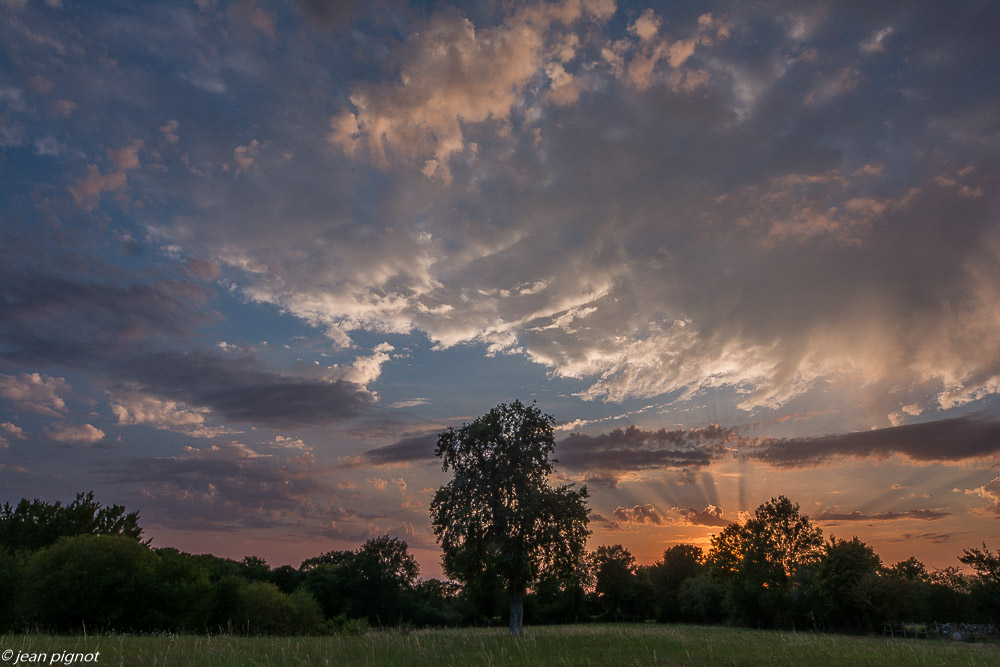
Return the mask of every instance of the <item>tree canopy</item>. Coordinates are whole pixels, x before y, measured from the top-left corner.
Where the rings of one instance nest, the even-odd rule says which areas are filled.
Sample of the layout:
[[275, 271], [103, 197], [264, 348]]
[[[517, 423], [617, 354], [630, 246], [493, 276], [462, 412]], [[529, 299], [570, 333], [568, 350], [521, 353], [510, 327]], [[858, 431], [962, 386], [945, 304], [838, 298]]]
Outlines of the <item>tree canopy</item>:
[[13, 551], [35, 550], [54, 544], [59, 538], [86, 534], [119, 535], [137, 540], [141, 538], [142, 533], [137, 512], [127, 513], [124, 506], [116, 505], [105, 507], [96, 501], [92, 492], [77, 494], [75, 500], [64, 506], [59, 500], [51, 504], [37, 499], [30, 501], [23, 497], [15, 507], [5, 502], [0, 509], [0, 547], [5, 547]]
[[752, 517], [745, 524], [731, 523], [712, 539], [712, 548], [708, 555], [708, 562], [712, 570], [725, 586], [727, 604], [734, 616], [754, 625], [765, 625], [765, 619], [776, 617], [775, 608], [779, 607], [787, 585], [801, 568], [817, 561], [823, 553], [822, 531], [813, 525], [806, 516], [800, 515], [799, 506], [782, 495], [759, 506]]
[[430, 506], [433, 529], [443, 551], [443, 567], [447, 575], [468, 585], [488, 585], [490, 581], [501, 580], [510, 597], [510, 632], [516, 636], [523, 631], [523, 594], [544, 574], [570, 578], [583, 561], [588, 534], [587, 488], [573, 489], [571, 484], [551, 488], [546, 481], [553, 469], [554, 418], [516, 400], [509, 405], [503, 403], [461, 429], [450, 428], [439, 436], [435, 454], [442, 459], [444, 472], [453, 471], [453, 479], [437, 491]]

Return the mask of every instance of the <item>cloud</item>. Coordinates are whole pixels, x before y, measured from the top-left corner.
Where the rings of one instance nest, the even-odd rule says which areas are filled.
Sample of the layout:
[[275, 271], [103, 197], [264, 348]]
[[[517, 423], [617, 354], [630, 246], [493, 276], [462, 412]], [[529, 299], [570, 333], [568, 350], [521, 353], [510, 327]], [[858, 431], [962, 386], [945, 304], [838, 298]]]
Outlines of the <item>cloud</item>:
[[66, 410], [65, 402], [61, 394], [67, 394], [72, 390], [64, 378], [58, 377], [44, 376], [38, 373], [31, 373], [18, 376], [11, 376], [0, 374], [0, 396], [12, 400], [17, 409], [60, 418]]
[[[251, 135], [275, 147], [254, 157], [252, 183], [231, 173], [183, 182], [189, 213], [163, 216], [155, 237], [217, 262], [241, 294], [314, 324], [345, 349], [355, 344], [356, 332], [427, 336], [438, 351], [474, 343], [488, 354], [519, 353], [557, 378], [574, 382], [580, 399], [611, 402], [665, 396], [682, 403], [704, 396], [734, 395], [742, 410], [774, 409], [804, 397], [807, 412], [826, 390], [838, 394], [862, 385], [858, 411], [904, 423], [902, 405], [951, 407], [997, 393], [997, 344], [987, 332], [1000, 326], [999, 248], [989, 202], [994, 170], [978, 139], [947, 139], [948, 168], [936, 158], [909, 159], [942, 133], [972, 126], [946, 121], [935, 103], [922, 108], [912, 123], [894, 124], [907, 89], [928, 85], [901, 54], [859, 55], [857, 46], [870, 32], [838, 41], [846, 9], [768, 15], [748, 6], [698, 15], [638, 12], [609, 23], [607, 13], [551, 4], [400, 17], [399, 37], [358, 46], [372, 66], [344, 71], [332, 114], [299, 118], [299, 126]], [[656, 43], [662, 47], [645, 88], [629, 84], [627, 67]], [[937, 66], [958, 72], [977, 63], [970, 49]], [[221, 145], [213, 159], [232, 161], [233, 145], [248, 145], [246, 133]], [[958, 38], [927, 16], [920, 18], [943, 44]], [[861, 21], [874, 32], [897, 22], [893, 9], [885, 17]], [[378, 204], [356, 206], [357, 192], [379, 191]], [[888, 140], [870, 134], [886, 122], [894, 128]], [[734, 39], [768, 29], [774, 40]], [[943, 220], [962, 220], [962, 234], [950, 234]], [[622, 66], [597, 61], [603, 49]], [[294, 152], [294, 167], [277, 158]]]
[[500, 25], [477, 29], [471, 20], [453, 11], [434, 14], [424, 29], [411, 35], [398, 55], [400, 66], [398, 82], [376, 84], [362, 81], [351, 86], [351, 107], [335, 114], [330, 121], [329, 143], [354, 157], [362, 147], [375, 164], [382, 168], [398, 163], [417, 165], [424, 174], [450, 184], [452, 177], [450, 160], [471, 148], [462, 126], [472, 123], [491, 123], [500, 135], [509, 134], [513, 110], [521, 103], [539, 71], [545, 71], [551, 83], [552, 100], [559, 104], [571, 104], [578, 95], [566, 70], [557, 59], [566, 49], [564, 40], [553, 46], [550, 32], [584, 17], [598, 23], [608, 17], [608, 9], [596, 3], [568, 3], [556, 4], [543, 3], [518, 7]]
[[997, 477], [980, 487], [972, 489], [966, 489], [964, 494], [978, 496], [988, 501], [986, 506], [973, 510], [975, 513], [989, 515], [1000, 515], [1000, 477]]
[[94, 444], [104, 439], [105, 433], [101, 430], [89, 424], [80, 424], [56, 423], [45, 430], [47, 436], [56, 441], [69, 444], [77, 443], [90, 444]]
[[255, 166], [255, 161], [258, 155], [261, 145], [258, 140], [253, 139], [249, 144], [238, 146], [234, 149], [234, 159], [237, 164], [237, 168], [236, 173], [238, 174], [251, 169]]
[[366, 451], [364, 455], [365, 460], [376, 465], [430, 461], [436, 459], [435, 453], [438, 437], [437, 432], [405, 438], [393, 444]]
[[105, 192], [120, 192], [127, 186], [127, 172], [140, 167], [138, 152], [143, 145], [142, 140], [134, 140], [128, 145], [121, 148], [109, 151], [109, 159], [115, 169], [102, 173], [97, 165], [91, 163], [87, 167], [87, 175], [68, 189], [77, 204], [86, 210], [93, 210], [96, 206], [101, 194]]
[[364, 387], [376, 381], [381, 374], [382, 366], [390, 360], [389, 352], [395, 351], [393, 347], [387, 343], [382, 343], [375, 347], [371, 356], [357, 358], [343, 373], [342, 380]]
[[[201, 309], [210, 292], [195, 282], [172, 279], [149, 283], [118, 284], [81, 278], [72, 280], [31, 272], [8, 271], [9, 281], [0, 297], [0, 316], [6, 324], [0, 331], [0, 339], [7, 347], [6, 358], [24, 363], [61, 364], [95, 371], [126, 396], [117, 402], [116, 415], [124, 423], [146, 423], [162, 427], [187, 421], [186, 432], [211, 437], [205, 426], [198, 427], [191, 420], [210, 411], [230, 420], [281, 427], [315, 425], [355, 417], [363, 413], [374, 399], [363, 387], [346, 380], [314, 379], [273, 371], [253, 355], [229, 355], [213, 350], [174, 351], [173, 344], [192, 335], [193, 327], [212, 319], [213, 313]], [[56, 393], [68, 390], [63, 380], [34, 375], [17, 378], [3, 376], [3, 391], [26, 408], [57, 414], [65, 407]], [[377, 348], [375, 354], [384, 354], [385, 348]]]
[[324, 490], [313, 472], [292, 469], [284, 466], [276, 459], [261, 455], [240, 442], [228, 441], [200, 448], [188, 447], [180, 456], [145, 459], [138, 458], [122, 463], [110, 471], [119, 479], [143, 488], [143, 518], [154, 525], [190, 530], [226, 531], [244, 527], [262, 528], [309, 517], [317, 509], [311, 496]]
[[[4, 354], [7, 359], [23, 363], [80, 365], [103, 360], [129, 346], [150, 340], [185, 336], [200, 324], [213, 318], [213, 313], [202, 309], [209, 292], [191, 281], [168, 279], [150, 282], [88, 278], [86, 269], [71, 279], [35, 270], [19, 270], [9, 265], [0, 269], [5, 289], [0, 296], [0, 317], [4, 322], [0, 336], [7, 349]], [[94, 264], [81, 257], [69, 255], [61, 258], [63, 266], [77, 268]], [[112, 278], [122, 278], [111, 273]]]
[[180, 123], [175, 119], [169, 119], [164, 125], [159, 128], [161, 133], [162, 133], [165, 141], [169, 144], [177, 144], [179, 141], [179, 136], [178, 131], [180, 127]]
[[723, 527], [733, 522], [722, 517], [724, 513], [721, 507], [710, 505], [701, 510], [697, 510], [693, 508], [681, 508], [675, 507], [671, 510], [681, 519], [681, 523], [699, 526]]
[[731, 523], [728, 519], [723, 519], [723, 509], [714, 505], [710, 505], [701, 510], [690, 508], [672, 507], [666, 512], [661, 512], [651, 504], [640, 504], [630, 508], [621, 506], [616, 507], [611, 518], [598, 514], [591, 517], [593, 522], [603, 524], [610, 530], [616, 531], [632, 529], [637, 526], [649, 525], [654, 526], [666, 526], [681, 525], [723, 527]]
[[157, 429], [171, 431], [198, 438], [214, 438], [227, 433], [225, 428], [208, 426], [205, 421], [211, 412], [205, 408], [192, 408], [174, 401], [165, 401], [137, 391], [122, 390], [113, 392], [110, 407], [120, 425], [148, 425]]
[[632, 426], [596, 436], [575, 433], [558, 442], [555, 454], [561, 468], [589, 473], [591, 481], [616, 483], [620, 476], [626, 472], [656, 469], [696, 469], [705, 467], [725, 456], [739, 437], [734, 430], [714, 425], [702, 428], [648, 431]]
[[957, 538], [966, 533], [923, 533], [919, 534], [909, 533], [905, 533], [897, 537], [886, 538], [886, 542], [905, 542], [917, 540], [925, 541], [929, 541], [935, 544], [953, 544]]
[[812, 517], [817, 521], [824, 522], [868, 522], [891, 521], [911, 519], [934, 521], [942, 519], [952, 515], [947, 511], [928, 509], [915, 509], [903, 511], [890, 511], [870, 513], [855, 510], [845, 513], [841, 512], [825, 511]]
[[9, 448], [9, 438], [21, 440], [25, 440], [23, 429], [10, 422], [0, 423], [0, 448]]
[[818, 465], [832, 458], [850, 457], [883, 459], [895, 454], [903, 455], [916, 462], [954, 462], [993, 456], [1000, 452], [1000, 422], [979, 416], [972, 415], [916, 424], [905, 425], [869, 431], [814, 438], [766, 439], [740, 453], [750, 459], [781, 467], [808, 467]]
[[206, 408], [229, 420], [285, 428], [318, 425], [357, 417], [364, 413], [373, 401], [371, 395], [358, 385], [342, 380], [331, 381], [315, 380], [278, 373], [268, 369], [251, 356], [230, 357], [210, 352], [161, 352], [142, 359], [134, 359], [118, 371], [124, 376], [139, 384], [144, 392], [199, 408]]

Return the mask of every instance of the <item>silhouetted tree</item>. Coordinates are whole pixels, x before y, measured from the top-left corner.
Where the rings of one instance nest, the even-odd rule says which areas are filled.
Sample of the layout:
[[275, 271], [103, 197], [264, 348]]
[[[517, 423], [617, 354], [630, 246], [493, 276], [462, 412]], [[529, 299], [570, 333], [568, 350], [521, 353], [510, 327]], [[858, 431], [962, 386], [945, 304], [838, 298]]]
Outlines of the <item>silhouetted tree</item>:
[[443, 471], [453, 471], [453, 480], [438, 490], [430, 506], [434, 532], [443, 550], [443, 567], [448, 576], [474, 586], [489, 580], [501, 581], [510, 598], [509, 630], [513, 636], [523, 633], [523, 595], [547, 571], [568, 579], [584, 558], [588, 518], [585, 487], [575, 491], [568, 485], [552, 488], [546, 481], [552, 470], [554, 418], [516, 400], [511, 405], [501, 404], [482, 417], [456, 431], [452, 427], [439, 436], [436, 453], [443, 460]]
[[387, 535], [367, 540], [357, 551], [352, 565], [361, 586], [361, 596], [354, 608], [375, 625], [392, 625], [401, 621], [406, 613], [407, 600], [406, 595], [412, 590], [419, 573], [419, 567], [415, 559], [408, 551], [408, 546], [405, 541]]
[[717, 535], [712, 538], [712, 547], [707, 558], [713, 574], [725, 589], [727, 608], [736, 621], [761, 626], [784, 622], [789, 583], [799, 568], [818, 560], [823, 546], [822, 531], [811, 524], [808, 518], [799, 514], [799, 505], [780, 495], [758, 507], [753, 516], [743, 524], [734, 523], [727, 526]]
[[342, 615], [349, 618], [364, 618], [373, 625], [394, 624], [402, 620], [407, 611], [407, 595], [412, 589], [419, 573], [418, 563], [409, 552], [405, 541], [389, 536], [368, 539], [359, 549], [351, 551], [332, 551], [302, 562], [303, 585], [319, 602], [326, 617], [331, 618]]
[[1000, 548], [993, 554], [984, 542], [981, 550], [977, 548], [964, 549], [959, 561], [971, 567], [975, 574], [970, 591], [975, 604], [982, 618], [995, 623], [1000, 617]]
[[605, 618], [616, 621], [625, 620], [633, 615], [636, 595], [636, 576], [637, 570], [634, 556], [626, 548], [619, 544], [613, 545], [601, 545], [590, 556], [591, 564], [596, 580], [595, 591], [600, 599]]
[[877, 602], [865, 593], [872, 589], [872, 584], [881, 567], [881, 560], [871, 546], [854, 537], [850, 540], [839, 540], [832, 538], [824, 547], [825, 553], [817, 565], [813, 582], [815, 593], [815, 619], [827, 628], [856, 631], [871, 631], [876, 620], [875, 615]]
[[650, 574], [656, 601], [657, 619], [661, 621], [676, 621], [682, 618], [679, 601], [679, 596], [682, 584], [687, 580], [696, 577], [705, 570], [705, 557], [700, 547], [689, 544], [679, 544], [665, 550], [662, 558], [651, 567]]
[[0, 508], [0, 547], [5, 547], [13, 551], [38, 549], [54, 544], [59, 538], [87, 534], [120, 535], [136, 540], [141, 538], [142, 533], [137, 512], [126, 513], [124, 506], [116, 505], [104, 507], [94, 499], [94, 492], [78, 493], [74, 501], [65, 506], [60, 502], [50, 503], [37, 500], [29, 501], [23, 497], [16, 507], [7, 502]]

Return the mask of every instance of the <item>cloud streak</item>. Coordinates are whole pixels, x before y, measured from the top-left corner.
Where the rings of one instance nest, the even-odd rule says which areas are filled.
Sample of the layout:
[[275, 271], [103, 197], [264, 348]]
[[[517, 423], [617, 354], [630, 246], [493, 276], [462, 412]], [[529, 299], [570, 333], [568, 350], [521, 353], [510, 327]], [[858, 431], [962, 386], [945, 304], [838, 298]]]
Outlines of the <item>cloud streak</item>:
[[750, 459], [780, 467], [812, 467], [836, 458], [883, 459], [898, 453], [918, 463], [944, 462], [956, 462], [993, 456], [1000, 452], [1000, 422], [986, 417], [973, 415], [862, 432], [814, 438], [768, 439], [740, 453]]

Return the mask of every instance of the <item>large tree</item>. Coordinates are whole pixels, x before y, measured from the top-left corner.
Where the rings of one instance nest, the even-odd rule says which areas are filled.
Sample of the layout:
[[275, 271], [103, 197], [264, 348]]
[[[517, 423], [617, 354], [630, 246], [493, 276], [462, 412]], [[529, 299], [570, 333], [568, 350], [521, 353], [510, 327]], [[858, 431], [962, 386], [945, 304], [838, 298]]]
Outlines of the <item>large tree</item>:
[[812, 525], [807, 516], [801, 515], [799, 505], [780, 495], [758, 507], [753, 516], [743, 524], [731, 523], [712, 539], [712, 547], [707, 557], [707, 562], [716, 579], [722, 583], [726, 591], [726, 601], [730, 613], [741, 621], [759, 626], [779, 623], [785, 614], [788, 590], [795, 574], [803, 567], [817, 561], [823, 552], [822, 530]]
[[430, 508], [434, 532], [443, 550], [443, 570], [452, 578], [474, 587], [498, 580], [505, 586], [510, 599], [509, 629], [513, 636], [523, 633], [523, 597], [528, 588], [537, 582], [542, 573], [571, 579], [574, 570], [584, 563], [588, 527], [587, 488], [573, 489], [571, 484], [551, 488], [546, 480], [553, 471], [554, 418], [516, 400], [510, 405], [502, 404], [459, 430], [450, 428], [439, 436], [436, 453], [442, 459], [444, 472], [453, 471], [453, 480], [437, 491]]

